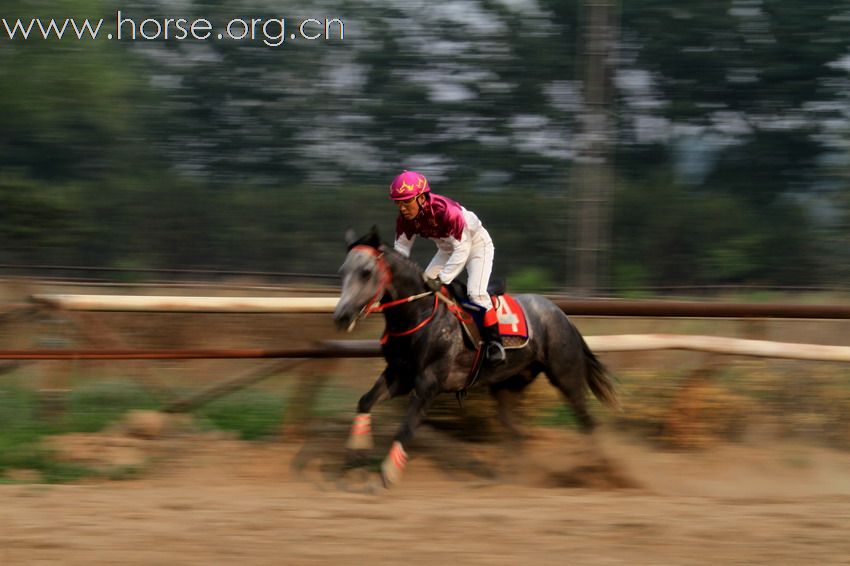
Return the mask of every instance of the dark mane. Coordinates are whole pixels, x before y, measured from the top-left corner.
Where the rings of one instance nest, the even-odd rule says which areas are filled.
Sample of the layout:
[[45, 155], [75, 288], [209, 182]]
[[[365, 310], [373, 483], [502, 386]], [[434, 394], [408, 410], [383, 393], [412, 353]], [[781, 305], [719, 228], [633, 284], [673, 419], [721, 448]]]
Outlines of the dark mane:
[[413, 271], [413, 275], [421, 276], [424, 270], [419, 264], [395, 250], [392, 245], [386, 243], [381, 240], [377, 227], [373, 226], [369, 232], [357, 239], [351, 238], [348, 239], [348, 251], [357, 246], [368, 246], [376, 249], [393, 258], [395, 264], [408, 268]]
[[424, 273], [424, 269], [419, 264], [408, 257], [395, 250], [392, 246], [385, 244], [381, 244], [380, 250], [386, 255], [392, 256], [395, 260], [398, 263], [413, 271], [417, 275]]

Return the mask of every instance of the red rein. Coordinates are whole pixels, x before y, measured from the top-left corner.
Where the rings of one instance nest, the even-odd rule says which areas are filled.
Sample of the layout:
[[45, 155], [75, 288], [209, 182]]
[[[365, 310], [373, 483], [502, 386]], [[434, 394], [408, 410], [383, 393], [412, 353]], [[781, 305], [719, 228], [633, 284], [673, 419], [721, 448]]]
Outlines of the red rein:
[[[402, 298], [381, 304], [376, 304], [386, 291], [388, 286], [392, 283], [392, 274], [383, 257], [383, 253], [373, 247], [364, 245], [358, 245], [351, 248], [368, 253], [374, 256], [378, 267], [381, 271], [381, 284], [375, 295], [363, 310], [364, 316], [376, 312], [381, 312], [385, 310], [423, 297], [430, 293]], [[381, 344], [385, 344], [389, 337], [398, 337], [413, 334], [427, 325], [436, 315], [438, 307], [438, 297], [434, 293], [434, 306], [429, 316], [413, 327], [405, 331], [393, 332], [386, 331], [381, 339]]]

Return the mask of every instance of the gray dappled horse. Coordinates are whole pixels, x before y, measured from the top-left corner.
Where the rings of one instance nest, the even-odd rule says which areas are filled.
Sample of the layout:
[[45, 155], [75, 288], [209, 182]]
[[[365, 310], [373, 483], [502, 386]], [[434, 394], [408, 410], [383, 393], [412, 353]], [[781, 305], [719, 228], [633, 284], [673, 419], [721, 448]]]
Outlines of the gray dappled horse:
[[[370, 233], [356, 241], [350, 230], [346, 235], [349, 251], [340, 271], [342, 278], [341, 297], [333, 315], [337, 328], [351, 330], [360, 319], [370, 312], [383, 312], [386, 326], [382, 349], [387, 366], [370, 390], [360, 400], [347, 447], [356, 450], [366, 450], [372, 447], [370, 412], [375, 403], [412, 392], [406, 418], [396, 435], [390, 451], [382, 466], [382, 476], [386, 486], [399, 481], [407, 460], [406, 447], [431, 404], [440, 393], [465, 391], [468, 376], [476, 354], [465, 342], [459, 320], [425, 285], [422, 267], [382, 243], [374, 227]], [[532, 382], [540, 372], [545, 373], [550, 382], [565, 395], [572, 406], [583, 432], [590, 432], [595, 425], [586, 407], [586, 388], [590, 389], [599, 400], [611, 406], [618, 405], [614, 386], [605, 369], [568, 318], [554, 303], [540, 295], [524, 294], [514, 296], [525, 312], [530, 334], [529, 344], [521, 348], [508, 350], [506, 363], [494, 366], [483, 365], [477, 383], [488, 384], [495, 395], [501, 390], [519, 391]]]

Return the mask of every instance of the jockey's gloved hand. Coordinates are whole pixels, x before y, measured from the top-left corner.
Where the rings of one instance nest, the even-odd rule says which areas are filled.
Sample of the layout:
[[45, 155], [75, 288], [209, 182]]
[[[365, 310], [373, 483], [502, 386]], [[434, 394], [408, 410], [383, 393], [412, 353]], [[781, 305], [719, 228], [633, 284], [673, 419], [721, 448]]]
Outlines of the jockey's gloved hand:
[[440, 291], [443, 285], [439, 277], [433, 278], [429, 278], [425, 277], [425, 283], [428, 288], [435, 293]]

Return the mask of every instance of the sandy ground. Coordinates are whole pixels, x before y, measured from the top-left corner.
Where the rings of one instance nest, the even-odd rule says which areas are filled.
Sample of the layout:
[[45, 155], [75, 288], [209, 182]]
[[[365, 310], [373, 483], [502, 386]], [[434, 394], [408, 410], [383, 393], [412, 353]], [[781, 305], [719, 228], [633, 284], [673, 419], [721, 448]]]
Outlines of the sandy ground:
[[378, 487], [374, 472], [389, 438], [379, 436], [373, 457], [354, 465], [341, 449], [347, 426], [335, 422], [309, 432], [309, 441], [246, 443], [200, 432], [150, 440], [103, 436], [67, 438], [71, 451], [97, 447], [145, 453], [148, 463], [138, 479], [118, 481], [99, 480], [70, 485], [0, 485], [0, 564], [508, 564], [850, 564], [850, 454], [797, 445], [747, 446], [726, 445], [699, 452], [661, 452], [614, 433], [601, 431], [591, 443], [574, 433], [543, 428], [521, 446], [463, 442], [426, 427], [417, 438], [403, 483], [389, 491]]
[[[305, 432], [303, 439], [250, 444], [195, 431], [146, 440], [119, 434], [67, 437], [57, 443], [86, 464], [104, 461], [118, 470], [142, 467], [135, 480], [90, 480], [72, 485], [0, 484], [0, 566], [20, 564], [266, 564], [320, 565], [341, 564], [485, 564], [489, 565], [606, 564], [850, 564], [850, 453], [776, 441], [718, 445], [699, 451], [664, 452], [625, 436], [601, 430], [594, 445], [574, 432], [540, 429], [522, 446], [469, 442], [470, 435], [449, 436], [425, 426], [410, 449], [411, 461], [402, 483], [389, 491], [378, 487], [375, 473], [397, 423], [376, 419], [377, 448], [366, 461], [354, 466], [343, 452], [348, 423], [324, 422]], [[308, 315], [291, 324], [292, 317], [223, 315], [215, 316], [107, 313], [85, 318], [90, 326], [37, 320], [20, 322], [2, 335], [6, 348], [30, 348], [45, 336], [86, 347], [257, 347], [304, 346], [319, 337], [339, 338], [326, 315]], [[664, 331], [844, 345], [847, 321], [707, 321], [664, 320]], [[212, 376], [232, 377], [256, 364], [218, 361], [121, 365], [168, 383], [204, 386]], [[663, 379], [674, 380], [699, 364], [690, 353], [609, 354], [603, 359], [629, 382], [635, 368], [651, 368]], [[585, 335], [657, 332], [657, 319], [577, 319]], [[798, 374], [811, 378], [812, 364], [772, 364], [746, 371], [796, 384]], [[373, 377], [380, 369], [373, 360], [358, 360], [336, 369], [312, 372]], [[104, 292], [100, 289], [23, 288], [13, 293], [0, 285], [0, 299], [21, 301], [31, 292]], [[77, 364], [77, 374], [114, 377], [115, 365]], [[366, 322], [352, 338], [375, 338], [383, 328], [378, 317]], [[64, 369], [56, 381], [45, 371], [41, 388], [70, 388]], [[793, 389], [787, 397], [806, 401], [806, 389]], [[372, 382], [358, 379], [349, 384], [360, 392]], [[207, 289], [178, 292], [209, 296]], [[717, 404], [701, 410], [718, 411]]]

